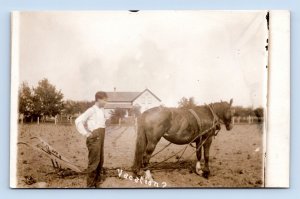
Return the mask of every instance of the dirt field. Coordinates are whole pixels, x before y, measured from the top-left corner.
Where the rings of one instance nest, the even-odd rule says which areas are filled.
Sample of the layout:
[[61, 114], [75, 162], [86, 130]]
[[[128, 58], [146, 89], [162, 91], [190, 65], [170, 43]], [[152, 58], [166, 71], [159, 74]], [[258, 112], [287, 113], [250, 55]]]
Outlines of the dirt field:
[[[189, 146], [183, 157], [179, 162], [175, 157], [151, 171], [154, 179], [160, 187], [259, 187], [263, 186], [263, 174], [262, 133], [261, 126], [257, 125], [235, 125], [231, 131], [226, 131], [224, 126], [213, 141], [210, 153], [210, 163], [211, 175], [207, 180], [194, 172], [195, 168], [196, 158], [195, 154], [190, 156], [194, 149]], [[139, 187], [154, 188], [153, 184], [149, 185], [142, 181], [136, 182], [129, 177], [132, 174], [126, 170], [132, 166], [136, 137], [135, 128], [131, 126], [127, 127], [126, 126], [120, 127], [116, 126], [107, 128], [105, 142], [105, 160], [104, 167], [108, 168], [107, 172], [107, 176], [101, 187], [105, 188], [132, 187]], [[85, 179], [84, 175], [73, 175], [65, 177], [61, 177], [55, 173], [50, 160], [47, 156], [24, 145], [18, 145], [17, 177], [18, 187], [27, 188], [39, 187], [62, 188], [85, 188]], [[87, 164], [87, 150], [85, 144], [85, 138], [78, 133], [74, 126], [68, 126], [49, 124], [41, 124], [39, 125], [20, 125], [19, 130], [19, 141], [26, 142], [33, 136], [38, 136], [46, 141], [64, 156], [82, 169], [86, 168]], [[151, 159], [151, 162], [158, 162], [175, 153], [186, 146], [171, 145], [161, 153]], [[34, 184], [29, 185], [24, 182], [25, 176], [30, 176], [38, 182]], [[157, 151], [169, 143], [162, 138], [155, 151]], [[122, 174], [119, 173], [123, 170]]]

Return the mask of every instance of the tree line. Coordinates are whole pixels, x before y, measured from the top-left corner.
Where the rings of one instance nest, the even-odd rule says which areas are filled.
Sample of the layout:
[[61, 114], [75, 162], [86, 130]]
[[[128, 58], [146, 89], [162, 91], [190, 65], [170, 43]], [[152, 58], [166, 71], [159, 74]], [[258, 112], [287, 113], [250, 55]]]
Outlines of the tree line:
[[[44, 119], [50, 118], [60, 114], [70, 116], [76, 116], [81, 113], [85, 111], [94, 104], [94, 101], [83, 101], [67, 100], [63, 100], [64, 94], [48, 81], [46, 78], [39, 81], [37, 87], [30, 87], [26, 81], [22, 83], [19, 88], [19, 108], [19, 114], [22, 114], [25, 122], [30, 122], [37, 121], [37, 118]], [[118, 123], [119, 119], [125, 117], [126, 111], [123, 109], [117, 108], [110, 112], [110, 119], [112, 123]], [[140, 107], [135, 106], [129, 111], [129, 115], [133, 115], [137, 116], [141, 114]]]
[[93, 105], [93, 102], [83, 101], [63, 100], [64, 94], [53, 85], [46, 78], [39, 81], [37, 87], [30, 87], [26, 81], [22, 83], [19, 88], [19, 108], [18, 106], [19, 113], [23, 115], [25, 121], [35, 121], [39, 118], [55, 117], [56, 115], [61, 114], [72, 115], [80, 113], [84, 111], [88, 108]]
[[[60, 89], [59, 90], [45, 78], [38, 82], [37, 87], [31, 87], [25, 82], [22, 83], [19, 88], [19, 113], [24, 116], [24, 121], [35, 121], [40, 118], [54, 117], [59, 114], [75, 116], [83, 112], [93, 105], [95, 101], [85, 101], [63, 100], [64, 96]], [[263, 108], [247, 108], [240, 106], [233, 107], [235, 111], [234, 116], [238, 116], [245, 117], [249, 116], [263, 117]], [[196, 104], [193, 97], [188, 98], [184, 97], [178, 102], [178, 107], [193, 108]], [[110, 120], [114, 123], [120, 119], [125, 117], [125, 110], [118, 108], [111, 112], [111, 116]], [[129, 115], [139, 116], [141, 114], [140, 107], [134, 107], [129, 111]]]
[[[234, 116], [237, 117], [243, 117], [254, 116], [260, 118], [262, 118], [264, 115], [264, 111], [262, 107], [255, 108], [238, 106], [233, 106], [232, 108], [234, 111]], [[192, 97], [188, 98], [184, 97], [178, 102], [178, 106], [181, 107], [188, 108], [192, 108], [196, 106], [197, 105], [195, 102], [194, 98]]]

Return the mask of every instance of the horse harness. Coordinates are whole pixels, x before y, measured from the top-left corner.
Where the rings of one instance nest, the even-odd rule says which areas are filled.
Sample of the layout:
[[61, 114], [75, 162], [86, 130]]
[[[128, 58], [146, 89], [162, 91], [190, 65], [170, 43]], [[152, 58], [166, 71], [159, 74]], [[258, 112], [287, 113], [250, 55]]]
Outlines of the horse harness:
[[[180, 153], [181, 153], [180, 157], [178, 158], [177, 162], [180, 160], [184, 153], [186, 149], [189, 145], [197, 149], [192, 153], [191, 153], [189, 157], [192, 155], [202, 147], [211, 136], [216, 136], [218, 133], [220, 129], [220, 121], [218, 117], [214, 112], [212, 107], [209, 105], [207, 105], [209, 108], [213, 116], [213, 123], [211, 127], [202, 132], [201, 133], [202, 125], [201, 121], [197, 114], [193, 109], [189, 109], [189, 112], [194, 116], [197, 121], [198, 127], [199, 127], [199, 131], [200, 133], [191, 141], [186, 146], [186, 147], [180, 150], [174, 154], [167, 158], [151, 166], [147, 166], [146, 168], [150, 168], [158, 165], [170, 159]], [[170, 141], [169, 143], [156, 153], [151, 156], [151, 158], [155, 156], [164, 150], [170, 145], [172, 144]], [[198, 147], [195, 147], [191, 144], [198, 138], [200, 138], [200, 143]], [[211, 131], [212, 129], [214, 132], [214, 133], [207, 137], [202, 141], [202, 136], [206, 134]]]
[[[209, 105], [207, 105], [212, 114], [213, 118], [213, 122], [211, 128], [209, 130], [213, 130], [211, 129], [216, 128], [217, 131], [215, 131], [214, 136], [216, 136], [221, 128], [220, 125], [220, 121], [218, 117], [213, 110], [213, 108]], [[189, 109], [189, 111], [195, 118], [197, 122], [200, 133], [199, 134], [197, 137], [201, 137], [205, 134], [209, 132], [208, 130], [203, 131], [204, 132], [201, 132], [202, 128], [202, 124], [200, 119], [196, 112], [192, 109]]]

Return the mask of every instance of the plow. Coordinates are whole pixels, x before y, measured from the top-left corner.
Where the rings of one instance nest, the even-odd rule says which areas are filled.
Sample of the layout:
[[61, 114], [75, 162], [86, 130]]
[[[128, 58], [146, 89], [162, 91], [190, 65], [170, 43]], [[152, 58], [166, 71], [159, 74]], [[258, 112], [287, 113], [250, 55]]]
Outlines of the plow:
[[[51, 174], [56, 174], [60, 177], [64, 177], [68, 176], [85, 174], [84, 170], [80, 168], [67, 158], [60, 152], [43, 139], [40, 137], [33, 136], [35, 137], [31, 137], [28, 141], [21, 141], [16, 144], [21, 145], [23, 145], [28, 147], [42, 154], [47, 156], [51, 162], [52, 167], [55, 171], [48, 173], [48, 175]], [[110, 168], [112, 169], [105, 169], [105, 171], [113, 170], [115, 168]], [[122, 127], [117, 127], [117, 128], [113, 130], [117, 130]], [[112, 174], [110, 175], [114, 175], [116, 174]]]
[[43, 139], [39, 137], [31, 137], [29, 142], [18, 142], [19, 145], [24, 145], [47, 156], [50, 160], [53, 168], [55, 172], [56, 173], [63, 176], [68, 175], [72, 175], [84, 173], [81, 169], [69, 160]]

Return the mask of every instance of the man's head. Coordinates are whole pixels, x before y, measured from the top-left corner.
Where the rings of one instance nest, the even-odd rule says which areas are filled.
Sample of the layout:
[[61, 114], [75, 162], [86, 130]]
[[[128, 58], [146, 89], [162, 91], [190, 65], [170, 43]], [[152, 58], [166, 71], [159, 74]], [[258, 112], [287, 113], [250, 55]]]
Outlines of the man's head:
[[100, 91], [96, 93], [95, 96], [95, 104], [100, 108], [104, 107], [107, 102], [107, 98], [108, 98], [106, 93], [102, 91]]

